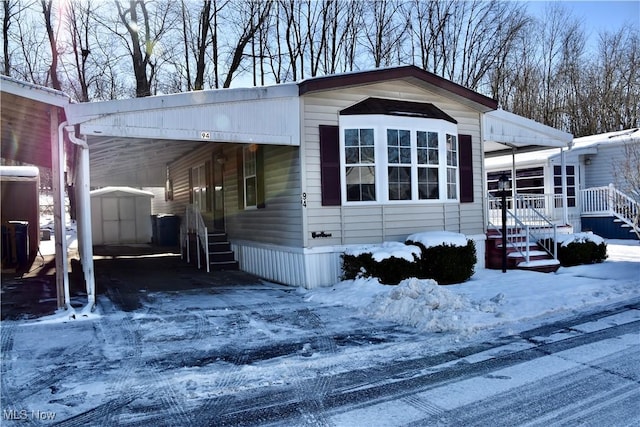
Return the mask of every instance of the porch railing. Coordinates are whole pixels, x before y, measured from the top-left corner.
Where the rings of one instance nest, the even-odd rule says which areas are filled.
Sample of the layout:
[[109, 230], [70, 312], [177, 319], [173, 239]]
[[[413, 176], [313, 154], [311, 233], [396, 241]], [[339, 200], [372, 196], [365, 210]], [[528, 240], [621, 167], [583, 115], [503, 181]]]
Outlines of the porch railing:
[[[526, 243], [526, 258], [529, 263], [529, 248], [528, 244], [531, 239], [557, 260], [557, 226], [533, 205], [527, 194], [526, 196], [516, 195], [515, 202], [512, 197], [506, 197], [507, 213], [507, 241], [513, 243], [509, 245], [515, 247], [517, 243]], [[489, 211], [488, 213], [489, 225], [495, 227], [501, 233], [499, 229], [502, 225], [501, 206], [501, 199], [489, 194], [488, 205]], [[522, 240], [521, 234], [525, 235], [526, 242]], [[524, 256], [523, 252], [519, 250], [520, 254]]]
[[581, 190], [581, 207], [583, 215], [601, 215], [614, 216], [640, 234], [640, 206], [638, 202], [622, 192], [616, 189], [614, 185], [610, 184], [609, 186], [597, 187]]
[[[529, 231], [528, 226], [518, 219], [513, 212], [507, 206], [512, 205], [512, 199], [507, 197], [505, 201], [507, 207], [506, 212], [507, 216], [506, 240], [507, 246], [513, 248], [524, 258], [527, 264], [530, 260]], [[494, 228], [499, 234], [503, 238], [502, 229], [502, 199], [489, 194], [488, 199], [488, 225]]]
[[555, 259], [557, 259], [557, 225], [554, 223], [534, 206], [530, 204], [530, 200], [526, 197], [522, 195], [516, 195], [516, 206], [520, 206], [515, 215], [524, 223], [527, 224], [529, 234], [538, 244], [541, 247]]
[[[199, 269], [201, 267], [202, 262], [201, 257], [201, 253], [204, 253], [207, 272], [211, 271], [210, 270], [208, 234], [208, 230], [205, 224], [204, 220], [198, 207], [192, 203], [186, 206], [185, 219], [181, 228], [181, 242], [184, 243], [187, 262], [191, 262], [190, 255], [190, 236], [193, 235], [196, 241], [197, 263]], [[185, 253], [183, 253], [183, 258], [185, 257]]]

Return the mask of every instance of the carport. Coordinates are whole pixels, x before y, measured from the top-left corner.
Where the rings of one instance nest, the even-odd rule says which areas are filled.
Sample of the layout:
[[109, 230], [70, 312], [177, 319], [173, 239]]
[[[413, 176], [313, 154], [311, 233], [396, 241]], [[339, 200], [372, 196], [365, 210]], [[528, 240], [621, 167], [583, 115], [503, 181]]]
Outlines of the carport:
[[78, 191], [78, 201], [82, 206], [78, 210], [78, 222], [79, 248], [86, 286], [88, 301], [83, 313], [92, 310], [95, 304], [95, 288], [90, 227], [90, 210], [83, 205], [89, 205], [89, 198], [83, 196], [83, 189], [88, 193], [89, 186], [86, 145], [73, 136], [74, 127], [68, 128], [64, 108], [71, 104], [71, 99], [62, 92], [20, 81], [4, 76], [0, 76], [1, 107], [1, 145], [3, 158], [52, 169], [53, 181], [55, 257], [57, 300], [58, 307], [67, 311], [68, 317], [75, 317], [75, 311], [70, 302], [68, 267], [68, 251], [65, 233], [65, 217], [64, 200], [67, 183], [65, 175]]

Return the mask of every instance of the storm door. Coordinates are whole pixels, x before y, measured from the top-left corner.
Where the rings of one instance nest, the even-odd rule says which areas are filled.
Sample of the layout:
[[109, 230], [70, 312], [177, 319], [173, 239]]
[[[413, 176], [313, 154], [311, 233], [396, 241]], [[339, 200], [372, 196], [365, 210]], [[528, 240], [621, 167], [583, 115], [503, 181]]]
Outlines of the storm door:
[[218, 231], [224, 231], [225, 229], [224, 192], [224, 184], [223, 180], [224, 170], [224, 158], [221, 153], [215, 153], [212, 165], [213, 211], [213, 221], [214, 229]]

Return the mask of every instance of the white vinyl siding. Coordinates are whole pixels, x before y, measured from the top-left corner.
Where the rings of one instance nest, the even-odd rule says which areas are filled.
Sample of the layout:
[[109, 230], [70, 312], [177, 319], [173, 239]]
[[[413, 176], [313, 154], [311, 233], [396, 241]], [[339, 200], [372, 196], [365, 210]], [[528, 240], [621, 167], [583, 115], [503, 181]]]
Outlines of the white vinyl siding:
[[[307, 195], [305, 246], [312, 247], [330, 245], [353, 244], [386, 240], [401, 240], [413, 232], [424, 230], [447, 230], [470, 234], [482, 234], [485, 226], [483, 203], [482, 148], [480, 141], [480, 112], [450, 99], [402, 81], [393, 81], [354, 88], [343, 88], [333, 91], [304, 95], [303, 102], [304, 121], [302, 131], [301, 154], [305, 160], [305, 177], [302, 190]], [[472, 135], [473, 144], [474, 203], [464, 203], [436, 201], [420, 204], [412, 202], [397, 201], [392, 204], [359, 206], [340, 206], [322, 207], [321, 202], [319, 136], [319, 125], [339, 125], [339, 111], [368, 97], [378, 97], [432, 103], [458, 121], [458, 133]], [[331, 237], [313, 239], [311, 233], [323, 231]]]

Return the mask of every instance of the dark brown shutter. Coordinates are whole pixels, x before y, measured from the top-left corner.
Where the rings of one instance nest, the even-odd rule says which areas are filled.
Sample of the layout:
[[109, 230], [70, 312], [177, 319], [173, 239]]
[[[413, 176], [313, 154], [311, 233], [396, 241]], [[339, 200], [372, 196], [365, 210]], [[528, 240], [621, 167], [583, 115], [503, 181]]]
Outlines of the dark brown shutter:
[[266, 207], [265, 190], [265, 177], [264, 154], [264, 146], [258, 146], [256, 153], [256, 176], [257, 198], [257, 208], [262, 209]]
[[459, 162], [460, 184], [460, 203], [470, 203], [474, 201], [473, 163], [472, 146], [472, 139], [471, 135], [458, 135], [459, 147]]
[[323, 206], [337, 206], [341, 205], [340, 159], [339, 142], [339, 130], [338, 126], [324, 125], [319, 125], [320, 147], [321, 183], [321, 197]]
[[243, 159], [243, 148], [241, 145], [236, 151], [237, 175], [237, 187], [238, 207], [239, 211], [244, 209], [244, 182]]

